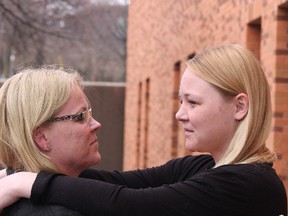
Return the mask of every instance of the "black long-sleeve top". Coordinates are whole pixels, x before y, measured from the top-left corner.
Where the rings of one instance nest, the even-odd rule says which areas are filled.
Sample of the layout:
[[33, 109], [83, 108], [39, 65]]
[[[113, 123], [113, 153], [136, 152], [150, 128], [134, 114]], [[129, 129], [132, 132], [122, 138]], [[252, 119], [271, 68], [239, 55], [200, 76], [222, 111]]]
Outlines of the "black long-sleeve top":
[[223, 216], [250, 216], [254, 215], [273, 216], [287, 215], [287, 199], [285, 189], [281, 181], [270, 164], [266, 163], [226, 165], [213, 168], [214, 162], [211, 156], [205, 155], [189, 156], [169, 161], [162, 166], [141, 170], [122, 172], [115, 171], [111, 172], [92, 170], [86, 170], [77, 178], [41, 172], [37, 177], [32, 189], [31, 200], [34, 204], [41, 203], [62, 205], [88, 216], [102, 215], [133, 216], [145, 216], [149, 215], [158, 216], [194, 216]]

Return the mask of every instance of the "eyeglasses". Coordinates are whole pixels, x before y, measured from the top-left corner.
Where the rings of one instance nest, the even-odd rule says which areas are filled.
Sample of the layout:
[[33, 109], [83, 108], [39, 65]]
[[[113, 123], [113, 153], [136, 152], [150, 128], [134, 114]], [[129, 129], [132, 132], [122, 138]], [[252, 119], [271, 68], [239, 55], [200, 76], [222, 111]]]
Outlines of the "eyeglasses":
[[86, 123], [88, 122], [90, 117], [92, 117], [92, 108], [89, 109], [78, 114], [71, 115], [67, 115], [58, 117], [53, 117], [49, 118], [46, 122], [48, 123], [49, 122], [54, 122], [59, 121], [70, 120], [81, 121]]

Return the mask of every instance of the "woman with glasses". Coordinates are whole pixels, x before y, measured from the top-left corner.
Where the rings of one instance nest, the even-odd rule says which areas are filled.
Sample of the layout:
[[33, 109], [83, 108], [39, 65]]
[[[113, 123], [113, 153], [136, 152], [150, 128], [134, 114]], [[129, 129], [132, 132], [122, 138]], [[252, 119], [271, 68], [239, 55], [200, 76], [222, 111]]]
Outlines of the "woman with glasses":
[[[59, 204], [78, 211], [87, 216], [101, 215], [118, 216], [145, 216], [149, 215], [182, 216], [186, 215], [205, 216], [249, 216], [253, 215], [270, 216], [287, 216], [287, 198], [283, 184], [273, 168], [273, 162], [276, 158], [274, 153], [267, 148], [265, 143], [270, 132], [272, 116], [269, 85], [258, 61], [250, 51], [238, 45], [224, 45], [205, 50], [186, 63], [187, 67], [182, 77], [179, 91], [180, 107], [175, 117], [183, 124], [186, 141], [186, 149], [190, 151], [207, 152], [203, 155], [189, 156], [172, 160], [161, 166], [140, 170], [121, 172], [110, 172], [90, 170], [86, 170], [81, 173], [79, 178], [72, 178], [68, 176], [51, 174], [42, 171], [38, 174], [30, 173], [16, 173], [0, 180], [0, 187], [5, 189], [0, 191], [0, 208], [14, 202], [19, 197], [30, 197], [33, 204]], [[17, 181], [20, 177], [24, 179], [20, 186], [4, 188], [8, 183]]]
[[[0, 90], [0, 153], [1, 163], [7, 168], [8, 172], [19, 171], [59, 173], [76, 177], [84, 170], [98, 163], [101, 159], [98, 149], [98, 139], [95, 132], [102, 126], [92, 116], [92, 111], [87, 98], [84, 93], [81, 86], [81, 78], [77, 72], [70, 70], [47, 66], [42, 68], [34, 69], [26, 69], [21, 71], [6, 81], [4, 83]], [[58, 206], [33, 206], [28, 199], [22, 199], [17, 203], [6, 209], [2, 215], [42, 215], [80, 215], [68, 209]]]

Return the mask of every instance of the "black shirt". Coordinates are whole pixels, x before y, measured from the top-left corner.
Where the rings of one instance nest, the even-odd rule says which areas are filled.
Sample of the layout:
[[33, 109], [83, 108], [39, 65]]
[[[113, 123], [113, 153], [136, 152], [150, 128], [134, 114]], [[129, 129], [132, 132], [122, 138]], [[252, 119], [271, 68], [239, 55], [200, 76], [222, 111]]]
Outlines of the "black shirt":
[[0, 213], [1, 216], [80, 216], [82, 215], [72, 210], [66, 208], [62, 206], [54, 205], [34, 205], [29, 201], [31, 200], [25, 199], [24, 198], [22, 199], [10, 206], [4, 209], [2, 213]]
[[36, 203], [43, 203], [63, 205], [88, 216], [100, 215], [135, 216], [159, 215], [172, 216], [209, 216], [228, 216], [250, 216], [254, 215], [269, 216], [287, 215], [287, 201], [285, 189], [281, 181], [270, 164], [266, 163], [226, 165], [213, 168], [214, 164], [213, 157], [206, 155], [189, 156], [170, 161], [161, 166], [142, 170], [123, 172], [114, 172], [87, 170], [82, 173], [79, 178], [68, 177], [63, 175], [58, 175], [41, 172], [37, 177], [32, 189], [31, 202]]

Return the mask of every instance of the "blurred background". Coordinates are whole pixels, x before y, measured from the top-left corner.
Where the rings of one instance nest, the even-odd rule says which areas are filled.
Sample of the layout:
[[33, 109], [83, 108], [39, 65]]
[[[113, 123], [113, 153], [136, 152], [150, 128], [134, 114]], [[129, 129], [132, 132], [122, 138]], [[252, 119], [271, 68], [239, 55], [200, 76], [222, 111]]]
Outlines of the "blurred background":
[[85, 80], [96, 81], [102, 81], [125, 82], [125, 76], [126, 44], [127, 20], [127, 2], [118, 0], [27, 0], [23, 1], [19, 0], [0, 0], [0, 78], [6, 78], [12, 75], [15, 68], [23, 67], [31, 65], [54, 64], [64, 64], [77, 70], [84, 76]]

